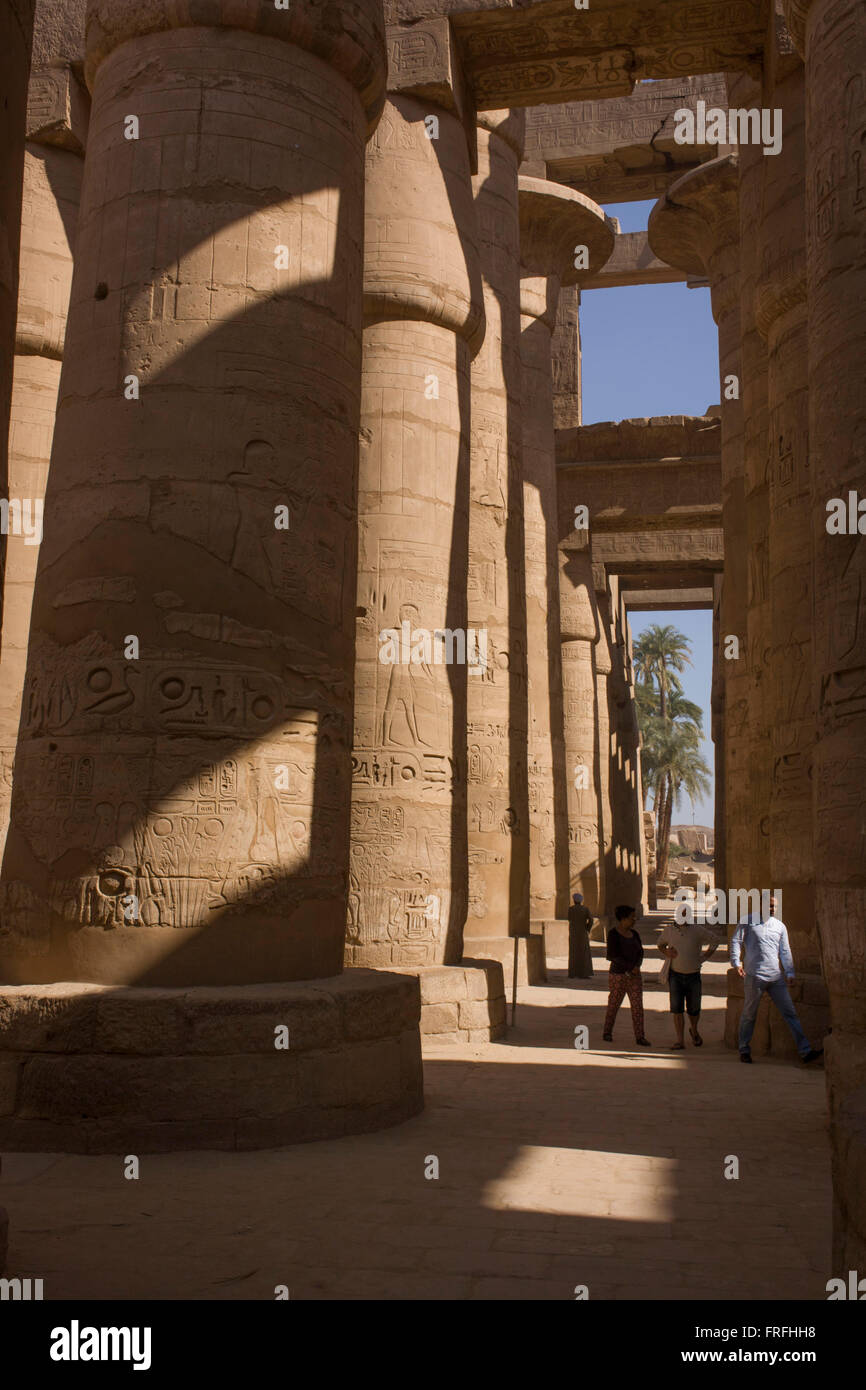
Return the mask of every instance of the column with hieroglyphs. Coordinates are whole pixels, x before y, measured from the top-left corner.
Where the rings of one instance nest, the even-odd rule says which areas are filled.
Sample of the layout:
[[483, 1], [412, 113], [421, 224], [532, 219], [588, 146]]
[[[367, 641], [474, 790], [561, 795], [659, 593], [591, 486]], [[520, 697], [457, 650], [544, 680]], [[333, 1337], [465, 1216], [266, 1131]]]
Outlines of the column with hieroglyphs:
[[721, 399], [722, 512], [725, 541], [725, 567], [718, 603], [717, 642], [713, 659], [723, 685], [723, 695], [717, 692], [716, 707], [724, 707], [724, 862], [727, 881], [715, 880], [719, 889], [751, 884], [751, 810], [749, 780], [749, 701], [747, 659], [747, 568], [741, 377], [738, 174], [736, 155], [726, 155], [706, 164], [677, 180], [651, 212], [648, 228], [649, 244], [658, 257], [695, 275], [707, 275], [710, 279], [713, 314], [718, 327]]
[[526, 610], [525, 606], [522, 457], [518, 168], [523, 146], [525, 112], [480, 112], [477, 125], [478, 171], [473, 178], [487, 329], [482, 347], [472, 363], [468, 600], [469, 628], [486, 634], [487, 658], [484, 668], [469, 676], [467, 695], [467, 786], [469, 897], [464, 939], [464, 956], [498, 958], [511, 969], [514, 938], [521, 938], [519, 968], [522, 978], [539, 979], [544, 971], [540, 939], [529, 936], [529, 840], [527, 756]]
[[770, 886], [782, 892], [782, 909], [799, 975], [820, 975], [820, 952], [815, 921], [812, 828], [812, 761], [815, 733], [812, 681], [812, 615], [813, 587], [808, 419], [808, 331], [806, 307], [805, 126], [804, 72], [801, 61], [794, 51], [775, 54], [771, 105], [782, 112], [784, 136], [780, 155], [764, 160], [759, 281], [756, 296], [757, 324], [767, 343], [769, 496], [768, 586], [772, 643], [769, 663], [770, 733], [773, 759], [770, 810]]
[[559, 576], [563, 715], [567, 805], [568, 883], [569, 903], [574, 892], [582, 894], [588, 910], [598, 917], [603, 906], [603, 865], [599, 850], [599, 769], [596, 743], [597, 699], [592, 650], [600, 638], [598, 610], [593, 582], [589, 530], [581, 527], [559, 545], [560, 572]]
[[7, 979], [237, 983], [336, 975], [342, 970], [347, 890], [355, 560], [355, 477], [361, 377], [361, 275], [365, 138], [380, 112], [384, 85], [384, 30], [376, 3], [354, 4], [336, 30], [310, 24], [305, 8], [227, 7], [215, 0], [180, 8], [165, 1], [98, 0], [89, 7], [86, 74], [94, 99], [77, 249], [4, 872], [3, 966]]
[[[34, 0], [12, 0], [3, 6], [0, 15], [0, 90], [3, 94], [4, 117], [0, 131], [0, 275], [0, 493], [5, 495], [7, 433], [13, 373], [14, 339], [17, 309], [23, 158], [28, 86], [31, 58]], [[0, 532], [0, 564], [6, 537]]]
[[[0, 856], [5, 845], [14, 759], [26, 667], [30, 615], [61, 370], [89, 109], [89, 101], [68, 59], [56, 57], [31, 70], [23, 186], [18, 313], [9, 442], [9, 497], [19, 522], [17, 532], [10, 527], [3, 581], [3, 639], [0, 648]], [[37, 10], [36, 48], [44, 48], [39, 22], [46, 10]]]
[[812, 552], [814, 569], [813, 700], [817, 723], [812, 782], [816, 913], [825, 978], [830, 992], [833, 1032], [826, 1048], [834, 1163], [834, 1275], [866, 1267], [866, 1196], [862, 1176], [866, 1162], [866, 1104], [862, 1090], [866, 1064], [866, 859], [864, 852], [863, 789], [866, 782], [866, 545], [856, 510], [866, 496], [866, 404], [863, 389], [866, 331], [866, 20], [858, 0], [784, 0], [784, 9], [806, 68], [806, 230]]
[[[484, 335], [484, 310], [466, 129], [458, 110], [442, 105], [443, 87], [459, 102], [447, 21], [390, 39], [389, 101], [368, 151], [364, 289], [365, 319], [359, 491], [359, 554], [355, 725], [347, 960], [354, 964], [428, 966], [459, 962], [467, 904], [466, 699], [469, 663], [475, 653], [466, 630], [470, 480], [470, 362]], [[418, 43], [425, 38], [428, 71], [441, 74], [436, 103], [413, 92], [429, 87], [418, 67]]]
[[[770, 881], [770, 810], [772, 775], [771, 615], [768, 574], [769, 544], [768, 424], [767, 397], [767, 345], [758, 327], [756, 294], [760, 274], [762, 191], [766, 166], [779, 156], [766, 155], [761, 145], [743, 143], [738, 152], [740, 237], [741, 353], [740, 389], [742, 401], [747, 564], [747, 649], [745, 653], [748, 700], [748, 793], [749, 877], [733, 881], [734, 888], [769, 890], [775, 886]], [[732, 108], [758, 110], [764, 105], [762, 83], [748, 73], [729, 78], [729, 99]]]
[[530, 915], [534, 920], [564, 916], [568, 905], [568, 814], [563, 724], [557, 509], [551, 344], [560, 284], [579, 284], [582, 275], [597, 272], [613, 252], [614, 230], [599, 207], [581, 194], [546, 180], [523, 176], [519, 177], [521, 233], [521, 356], [523, 372], [523, 449], [529, 703]]

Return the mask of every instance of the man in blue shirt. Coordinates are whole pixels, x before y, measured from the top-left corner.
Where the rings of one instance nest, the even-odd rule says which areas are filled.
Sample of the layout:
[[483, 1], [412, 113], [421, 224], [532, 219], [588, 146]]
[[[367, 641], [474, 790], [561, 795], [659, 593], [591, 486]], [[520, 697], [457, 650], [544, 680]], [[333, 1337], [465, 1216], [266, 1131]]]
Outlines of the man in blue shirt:
[[777, 900], [772, 896], [769, 901], [770, 913], [764, 921], [761, 914], [752, 914], [739, 923], [731, 941], [730, 958], [732, 965], [744, 979], [744, 1004], [739, 1027], [739, 1049], [741, 1062], [752, 1063], [750, 1046], [760, 1001], [765, 990], [784, 1018], [793, 1036], [802, 1062], [811, 1062], [823, 1056], [823, 1049], [813, 1050], [801, 1026], [782, 972], [790, 983], [794, 978], [794, 965], [784, 922], [774, 916]]

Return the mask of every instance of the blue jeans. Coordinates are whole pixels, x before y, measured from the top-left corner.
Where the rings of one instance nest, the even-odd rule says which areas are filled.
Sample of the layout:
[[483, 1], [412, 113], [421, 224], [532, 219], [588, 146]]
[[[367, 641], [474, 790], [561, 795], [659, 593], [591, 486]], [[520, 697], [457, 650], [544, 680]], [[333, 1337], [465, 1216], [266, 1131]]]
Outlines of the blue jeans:
[[746, 974], [744, 981], [744, 1004], [739, 1027], [739, 1049], [741, 1053], [749, 1051], [757, 1014], [763, 991], [767, 992], [787, 1024], [794, 1038], [800, 1056], [806, 1055], [812, 1048], [803, 1031], [788, 989], [783, 977], [779, 976], [774, 980], [765, 980]]

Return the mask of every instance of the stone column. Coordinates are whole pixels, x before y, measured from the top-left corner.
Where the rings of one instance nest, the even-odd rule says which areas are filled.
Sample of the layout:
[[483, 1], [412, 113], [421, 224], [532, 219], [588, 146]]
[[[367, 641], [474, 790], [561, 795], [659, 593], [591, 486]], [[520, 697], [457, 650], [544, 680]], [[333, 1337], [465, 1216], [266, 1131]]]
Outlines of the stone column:
[[[748, 564], [747, 618], [748, 736], [748, 821], [750, 877], [732, 885], [739, 888], [771, 889], [770, 874], [770, 811], [773, 745], [771, 724], [770, 655], [772, 641], [768, 571], [769, 520], [767, 376], [767, 345], [759, 330], [756, 315], [756, 294], [760, 270], [762, 189], [766, 168], [776, 157], [765, 155], [761, 145], [743, 144], [738, 151], [739, 181], [741, 329], [742, 350], [740, 388], [742, 399], [746, 525]], [[729, 79], [729, 101], [733, 108], [760, 109], [764, 104], [761, 82], [746, 73]]]
[[808, 330], [806, 308], [806, 272], [804, 158], [805, 95], [803, 66], [795, 54], [774, 85], [771, 106], [782, 110], [784, 137], [780, 155], [764, 159], [759, 283], [756, 296], [757, 324], [767, 342], [769, 440], [769, 593], [771, 645], [769, 700], [771, 746], [773, 758], [770, 812], [770, 886], [782, 892], [782, 908], [799, 974], [820, 974], [820, 955], [815, 920], [812, 826], [812, 759], [815, 731], [812, 684], [813, 657], [811, 628], [813, 589], [808, 421]]
[[361, 377], [361, 287], [364, 145], [384, 95], [384, 42], [378, 6], [345, 0], [331, 27], [313, 23], [304, 3], [286, 12], [266, 6], [94, 0], [89, 9], [87, 71], [93, 102], [75, 267], [5, 864], [5, 926], [0, 966], [6, 979], [218, 984], [333, 976], [342, 970], [347, 888], [355, 571], [355, 477]]
[[600, 636], [598, 611], [593, 582], [589, 530], [581, 530], [560, 544], [560, 624], [565, 763], [567, 799], [568, 893], [582, 892], [587, 908], [597, 917], [602, 912], [603, 866], [599, 850], [599, 763], [596, 745], [597, 715], [593, 649]]
[[593, 929], [594, 938], [603, 940], [607, 929], [612, 925], [615, 905], [616, 879], [613, 869], [613, 816], [611, 800], [611, 756], [612, 742], [610, 680], [613, 665], [608, 584], [605, 567], [597, 563], [594, 567], [594, 579], [599, 619], [599, 637], [593, 649], [596, 703], [596, 763], [598, 770], [598, 811], [597, 844], [600, 884], [598, 921]]
[[472, 415], [470, 470], [468, 622], [471, 629], [486, 634], [487, 666], [468, 678], [468, 760], [467, 767], [469, 902], [464, 937], [465, 956], [498, 958], [510, 967], [513, 937], [527, 938], [521, 955], [542, 942], [529, 936], [529, 852], [527, 760], [527, 709], [521, 410], [518, 171], [525, 129], [525, 112], [493, 111], [478, 114], [478, 171], [473, 180], [478, 227], [486, 325], [485, 340], [471, 367]]
[[[23, 160], [28, 84], [30, 67], [34, 0], [10, 0], [0, 10], [0, 89], [3, 101], [3, 119], [0, 128], [2, 175], [0, 179], [0, 496], [6, 496], [7, 470], [7, 435], [13, 373], [14, 339], [17, 310], [18, 276]], [[0, 571], [4, 560], [6, 536], [0, 533]]]
[[[357, 964], [433, 965], [457, 963], [461, 957], [468, 883], [466, 802], [467, 620], [470, 359], [484, 336], [484, 312], [466, 131], [457, 113], [413, 95], [392, 93], [368, 152], [365, 260], [365, 328], [359, 493], [360, 536], [348, 959]], [[388, 633], [398, 635], [397, 650], [388, 648]]]
[[551, 345], [560, 284], [579, 284], [581, 276], [597, 272], [613, 252], [614, 234], [601, 209], [588, 198], [561, 185], [527, 176], [520, 176], [521, 267], [521, 357], [523, 372], [523, 447], [529, 703], [530, 833], [530, 915], [534, 920], [564, 916], [568, 903], [568, 817], [563, 726], [557, 511]]
[[631, 660], [629, 630], [618, 578], [611, 577], [613, 616], [612, 674], [609, 686], [614, 723], [611, 772], [612, 778], [611, 796], [613, 835], [614, 869], [616, 876], [616, 894], [623, 903], [640, 904], [642, 888], [641, 861], [642, 829], [640, 815], [642, 807], [639, 773], [639, 734]]
[[866, 1098], [863, 1087], [866, 1065], [866, 843], [864, 836], [863, 789], [866, 784], [866, 545], [862, 534], [828, 533], [828, 502], [866, 497], [866, 402], [863, 390], [866, 329], [866, 24], [860, 0], [786, 0], [785, 10], [806, 69], [806, 179], [809, 366], [809, 461], [811, 474], [814, 581], [814, 705], [818, 721], [813, 771], [815, 903], [825, 976], [830, 992], [833, 1033], [827, 1044], [835, 1203], [834, 1276], [866, 1267]]
[[[0, 649], [0, 856], [6, 839], [14, 757], [26, 668], [30, 613], [39, 552], [40, 520], [44, 500], [54, 427], [73, 263], [73, 245], [81, 192], [88, 100], [68, 62], [57, 60], [32, 68], [23, 187], [18, 314], [9, 443], [9, 496], [29, 523], [29, 533], [10, 534], [3, 583], [3, 640]], [[35, 48], [41, 37], [37, 24]]]
[[720, 640], [723, 585], [723, 575], [717, 573], [713, 578], [713, 655], [711, 697], [711, 736], [714, 746], [714, 882], [717, 887], [727, 888], [726, 817], [725, 793], [726, 789], [725, 736], [725, 664], [722, 644]]
[[579, 426], [582, 422], [582, 360], [580, 330], [580, 314], [581, 292], [579, 284], [561, 287], [557, 309], [556, 322], [552, 340], [553, 386], [554, 398], [554, 420], [556, 429]]
[[[727, 155], [699, 167], [675, 182], [651, 213], [648, 230], [649, 244], [658, 257], [694, 275], [706, 275], [710, 279], [714, 320], [718, 324], [721, 389], [721, 462], [725, 562], [719, 606], [718, 643], [714, 658], [724, 682], [724, 869], [726, 881], [715, 880], [718, 888], [745, 887], [751, 883], [752, 812], [750, 803], [747, 644], [747, 568], [742, 397], [731, 397], [731, 380], [742, 381], [740, 322], [738, 178], [736, 155]], [[717, 825], [717, 843], [722, 828]]]

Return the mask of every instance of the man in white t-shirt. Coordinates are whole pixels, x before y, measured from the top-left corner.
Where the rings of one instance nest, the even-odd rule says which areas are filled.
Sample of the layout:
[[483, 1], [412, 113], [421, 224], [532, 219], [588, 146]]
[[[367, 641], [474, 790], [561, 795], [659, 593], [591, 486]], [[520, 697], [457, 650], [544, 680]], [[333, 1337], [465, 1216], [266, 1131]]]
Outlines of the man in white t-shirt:
[[[695, 1046], [700, 1047], [703, 1041], [698, 1029], [702, 995], [701, 968], [704, 961], [713, 955], [718, 946], [725, 943], [726, 937], [713, 932], [703, 924], [671, 922], [663, 928], [658, 944], [659, 952], [670, 961], [669, 990], [670, 1010], [673, 1015], [676, 1039], [671, 1050], [684, 1050], [684, 1012], [688, 1012], [690, 1035]], [[707, 952], [702, 952], [702, 945], [708, 945]]]

